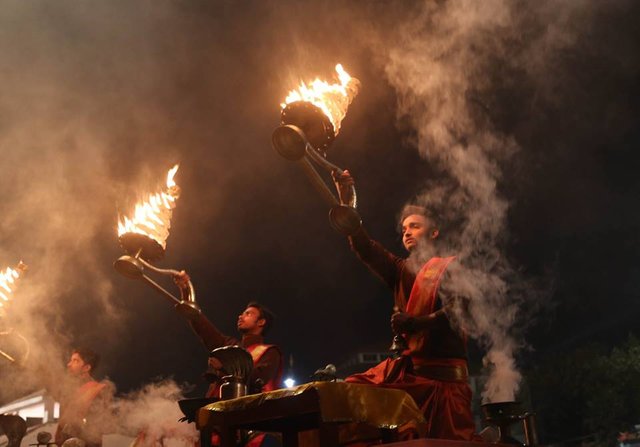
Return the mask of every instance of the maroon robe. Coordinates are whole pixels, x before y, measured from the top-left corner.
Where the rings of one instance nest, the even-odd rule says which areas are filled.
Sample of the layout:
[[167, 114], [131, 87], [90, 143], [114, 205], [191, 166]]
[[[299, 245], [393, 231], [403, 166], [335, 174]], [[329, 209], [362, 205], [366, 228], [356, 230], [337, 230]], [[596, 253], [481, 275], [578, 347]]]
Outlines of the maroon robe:
[[[471, 410], [471, 391], [467, 382], [466, 339], [452, 328], [445, 314], [441, 312], [430, 329], [406, 335], [409, 348], [399, 359], [389, 359], [365, 372], [348, 377], [347, 382], [368, 384], [405, 390], [411, 395], [422, 410], [427, 422], [427, 436], [432, 438], [474, 440], [475, 427]], [[397, 257], [373, 240], [362, 229], [350, 238], [352, 248], [361, 260], [394, 291], [395, 305], [404, 312], [417, 316], [431, 314], [443, 306], [439, 296], [439, 287], [448, 265], [455, 258], [432, 258], [425, 264], [417, 275], [410, 270], [405, 259]]]

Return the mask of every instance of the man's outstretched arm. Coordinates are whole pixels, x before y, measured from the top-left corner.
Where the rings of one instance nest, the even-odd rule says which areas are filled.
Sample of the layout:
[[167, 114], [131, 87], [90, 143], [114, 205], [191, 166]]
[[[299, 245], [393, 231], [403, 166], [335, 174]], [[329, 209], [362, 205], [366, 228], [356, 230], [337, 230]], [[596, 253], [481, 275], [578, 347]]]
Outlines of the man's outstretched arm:
[[[189, 320], [189, 324], [209, 352], [210, 351], [219, 347], [238, 344], [238, 339], [223, 334], [201, 311], [198, 316]], [[174, 276], [174, 281], [180, 289], [183, 300], [189, 292], [188, 284], [190, 279], [188, 274], [184, 271]]]
[[[371, 238], [362, 226], [354, 234], [348, 237], [349, 242], [352, 250], [357, 256], [374, 274], [382, 279], [389, 287], [393, 289], [399, 280], [400, 272], [404, 265], [404, 260], [390, 252], [379, 243]], [[342, 203], [349, 203], [352, 187], [355, 182], [349, 171], [345, 170], [339, 175], [336, 173], [332, 174]]]

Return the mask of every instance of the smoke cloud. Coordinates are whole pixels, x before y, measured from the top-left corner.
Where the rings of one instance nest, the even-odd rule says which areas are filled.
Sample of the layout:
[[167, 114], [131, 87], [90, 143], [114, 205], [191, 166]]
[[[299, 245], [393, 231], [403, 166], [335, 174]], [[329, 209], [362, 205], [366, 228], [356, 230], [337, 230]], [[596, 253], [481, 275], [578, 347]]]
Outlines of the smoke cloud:
[[525, 115], [513, 106], [526, 108], [537, 102], [549, 103], [560, 99], [556, 89], [567, 75], [560, 62], [563, 52], [576, 51], [579, 40], [589, 28], [595, 5], [591, 2], [520, 2], [493, 0], [481, 3], [463, 0], [417, 2], [414, 9], [393, 17], [403, 25], [387, 42], [381, 44], [381, 61], [390, 84], [396, 89], [399, 120], [415, 130], [411, 142], [434, 168], [435, 177], [427, 180], [425, 189], [414, 201], [433, 210], [445, 241], [439, 248], [441, 255], [457, 254], [459, 262], [451, 268], [450, 278], [443, 287], [449, 295], [469, 298], [465, 306], [449, 302], [453, 318], [486, 348], [485, 364], [490, 374], [483, 396], [486, 401], [514, 401], [521, 379], [514, 357], [525, 343], [521, 336], [524, 328], [545, 300], [544, 291], [539, 288], [539, 282], [522, 275], [507, 255], [509, 237], [508, 216], [510, 203], [509, 192], [504, 190], [504, 171], [521, 148], [511, 113]]
[[178, 422], [183, 416], [177, 404], [178, 400], [183, 399], [183, 390], [174, 382], [170, 380], [148, 384], [138, 391], [130, 393], [117, 401], [118, 423], [115, 432], [127, 434], [138, 438], [140, 445], [149, 446], [159, 445], [168, 446], [187, 446], [199, 442], [199, 434], [193, 423]]
[[[143, 81], [131, 71], [135, 64], [127, 58], [141, 49], [139, 45], [127, 52], [117, 49], [123, 41], [134, 42], [142, 29], [136, 31], [131, 25], [138, 18], [135, 8], [121, 24], [124, 28], [117, 33], [110, 18], [122, 5], [74, 4], [40, 5], [9, 2], [0, 14], [0, 24], [9, 37], [0, 46], [6, 57], [2, 62], [3, 95], [0, 101], [0, 113], [3, 117], [0, 147], [2, 154], [0, 241], [0, 266], [14, 266], [21, 258], [30, 268], [22, 278], [6, 316], [0, 323], [3, 329], [16, 331], [29, 342], [29, 358], [19, 369], [7, 364], [1, 365], [3, 373], [12, 379], [14, 387], [0, 389], [0, 400], [5, 400], [62, 379], [66, 361], [73, 346], [90, 346], [108, 360], [124, 348], [112, 334], [119, 334], [132, 320], [127, 298], [115, 289], [115, 276], [111, 263], [121, 253], [116, 232], [118, 214], [131, 213], [134, 202], [144, 194], [156, 192], [163, 183], [167, 171], [175, 160], [175, 151], [161, 135], [140, 137], [158, 126], [170, 132], [167, 120], [158, 117], [149, 91], [162, 81], [160, 76], [146, 79], [147, 92], [142, 92]], [[20, 357], [23, 353], [22, 347], [4, 336], [0, 344]], [[139, 156], [139, 151], [161, 147], [160, 158]], [[168, 10], [160, 8], [156, 12], [161, 15]]]

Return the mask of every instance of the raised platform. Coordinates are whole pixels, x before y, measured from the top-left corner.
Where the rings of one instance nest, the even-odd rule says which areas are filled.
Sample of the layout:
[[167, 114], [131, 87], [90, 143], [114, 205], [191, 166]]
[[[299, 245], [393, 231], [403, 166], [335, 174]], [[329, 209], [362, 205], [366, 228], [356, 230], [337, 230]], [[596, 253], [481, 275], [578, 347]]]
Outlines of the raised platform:
[[384, 445], [387, 447], [513, 447], [517, 445], [513, 444], [504, 444], [480, 442], [441, 440], [437, 439], [419, 439], [410, 441], [389, 443]]
[[311, 430], [318, 430], [319, 445], [323, 447], [336, 447], [340, 446], [339, 435], [339, 427], [349, 424], [363, 424], [379, 431], [377, 437], [385, 442], [392, 442], [397, 439], [397, 428], [407, 423], [411, 422], [417, 425], [424, 423], [423, 415], [411, 397], [404, 391], [340, 382], [316, 382], [289, 389], [279, 390], [213, 403], [198, 410], [197, 425], [201, 432], [201, 439], [205, 447], [213, 430], [220, 435], [221, 447], [230, 447], [235, 446], [236, 433], [238, 429], [281, 433], [284, 447], [299, 447], [299, 433]]

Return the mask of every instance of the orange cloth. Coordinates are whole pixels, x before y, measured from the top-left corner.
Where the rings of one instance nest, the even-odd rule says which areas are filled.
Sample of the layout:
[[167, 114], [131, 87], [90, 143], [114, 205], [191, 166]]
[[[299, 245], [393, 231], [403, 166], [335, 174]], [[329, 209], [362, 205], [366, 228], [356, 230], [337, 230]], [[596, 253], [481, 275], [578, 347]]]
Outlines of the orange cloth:
[[[439, 286], [445, 271], [448, 266], [456, 257], [439, 258], [435, 257], [427, 261], [416, 276], [406, 307], [406, 312], [411, 315], [416, 317], [433, 313], [435, 310]], [[430, 339], [428, 329], [410, 334], [404, 334], [409, 346], [409, 350], [405, 354], [420, 358], [428, 357]]]
[[412, 373], [413, 368], [409, 357], [405, 356], [396, 359], [388, 359], [363, 373], [353, 375], [347, 378], [345, 382], [367, 384], [406, 391], [415, 401], [423, 412], [427, 425], [426, 437], [433, 438], [461, 440], [470, 440], [474, 439], [475, 426], [470, 408], [472, 395], [469, 385], [462, 381], [443, 381], [417, 375]]
[[[411, 334], [405, 334], [409, 347], [399, 359], [388, 359], [365, 372], [347, 377], [346, 382], [367, 384], [403, 390], [410, 394], [421, 409], [427, 422], [427, 437], [434, 438], [458, 440], [474, 440], [475, 425], [471, 411], [472, 392], [465, 378], [461, 379], [444, 380], [414, 373], [413, 366], [446, 368], [466, 368], [466, 360], [458, 358], [429, 358], [430, 345], [439, 341], [431, 338], [428, 329]], [[447, 267], [455, 258], [431, 258], [417, 274], [405, 311], [414, 316], [426, 315], [434, 312], [440, 282]]]

